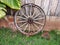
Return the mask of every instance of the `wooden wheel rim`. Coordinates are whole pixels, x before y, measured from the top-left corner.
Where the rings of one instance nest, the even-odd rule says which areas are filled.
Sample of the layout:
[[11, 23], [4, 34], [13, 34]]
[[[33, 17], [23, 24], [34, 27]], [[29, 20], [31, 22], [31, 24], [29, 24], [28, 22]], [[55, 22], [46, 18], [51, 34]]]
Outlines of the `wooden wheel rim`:
[[[36, 34], [42, 30], [45, 24], [46, 21], [46, 17], [44, 11], [38, 6], [34, 4], [30, 4], [31, 3], [23, 5], [21, 9], [23, 9], [24, 8], [25, 9], [25, 12], [21, 12], [22, 10], [20, 10], [16, 12], [15, 17], [14, 17], [15, 24], [17, 28], [22, 33], [27, 35], [33, 35]], [[24, 20], [21, 21], [19, 19], [21, 25], [18, 26], [18, 24], [17, 24], [17, 16], [19, 15], [20, 18], [21, 20], [22, 17], [20, 15], [23, 15], [23, 18]], [[35, 10], [33, 11], [33, 8], [36, 8], [38, 10], [38, 12], [40, 12], [40, 14], [39, 15], [37, 15], [36, 14], [34, 15], [34, 12]], [[38, 28], [39, 27], [39, 29], [37, 29], [35, 30], [34, 31], [32, 30], [33, 29], [31, 25], [34, 25], [35, 28]], [[30, 10], [31, 12], [28, 11], [27, 8], [24, 7], [29, 6], [30, 7]], [[39, 18], [39, 20], [43, 20], [43, 23], [37, 22]], [[27, 21], [28, 19], [31, 18], [31, 20], [30, 20], [31, 22], [29, 24], [28, 21]], [[40, 18], [41, 15], [43, 18]], [[23, 28], [21, 28], [21, 25], [22, 25]], [[25, 14], [22, 14], [22, 13], [25, 13]], [[40, 26], [37, 26], [37, 25], [40, 25]], [[29, 12], [27, 13], [27, 11]], [[33, 22], [32, 24], [31, 22]], [[25, 27], [23, 27], [25, 25]], [[42, 27], [40, 28], [40, 26]], [[30, 13], [28, 14], [28, 13]], [[44, 14], [42, 15], [42, 14]], [[26, 16], [24, 17], [24, 16]], [[27, 11], [26, 10], [27, 10]], [[32, 12], [33, 12], [33, 13]], [[36, 12], [35, 13], [36, 13]], [[26, 13], [27, 13], [27, 14]], [[20, 14], [20, 15], [19, 15]], [[37, 17], [38, 16], [38, 17]], [[33, 21], [32, 20], [33, 20]], [[22, 24], [21, 23], [22, 23]], [[30, 24], [31, 23], [31, 24]], [[30, 25], [30, 26], [29, 26]], [[42, 26], [41, 25], [42, 25]], [[31, 28], [32, 28], [32, 29]], [[28, 30], [27, 30], [28, 29]], [[27, 30], [27, 31], [26, 30]]]

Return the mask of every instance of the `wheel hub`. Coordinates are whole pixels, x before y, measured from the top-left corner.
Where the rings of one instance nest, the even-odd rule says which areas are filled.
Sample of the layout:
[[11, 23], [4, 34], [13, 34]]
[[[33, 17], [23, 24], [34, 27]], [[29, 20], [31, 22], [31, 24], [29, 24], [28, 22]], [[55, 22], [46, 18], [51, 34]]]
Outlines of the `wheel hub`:
[[34, 23], [33, 22], [33, 19], [32, 18], [28, 18], [27, 22], [30, 24]]

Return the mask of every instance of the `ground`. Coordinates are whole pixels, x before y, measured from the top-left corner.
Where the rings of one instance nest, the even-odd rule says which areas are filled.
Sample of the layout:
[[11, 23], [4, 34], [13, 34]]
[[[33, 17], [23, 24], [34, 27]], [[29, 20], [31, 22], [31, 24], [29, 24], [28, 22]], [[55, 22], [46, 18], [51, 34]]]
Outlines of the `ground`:
[[22, 34], [18, 31], [17, 32], [13, 32], [9, 29], [5, 28], [1, 28], [0, 31], [0, 45], [60, 45], [60, 33], [58, 34], [57, 35], [56, 31], [53, 31], [49, 32], [50, 36], [50, 39], [43, 38], [41, 37], [42, 33], [41, 31], [39, 34], [32, 36], [28, 37]]
[[[56, 31], [50, 31], [49, 34], [48, 33], [44, 33], [42, 34], [42, 32], [40, 32], [40, 33], [33, 36], [28, 37], [20, 33], [18, 30], [13, 30], [17, 32], [14, 32], [11, 30], [11, 28], [13, 29], [15, 29], [15, 26], [13, 25], [13, 27], [9, 26], [9, 24], [3, 19], [0, 20], [0, 45], [60, 45], [60, 32], [56, 33]], [[56, 17], [53, 18], [53, 17], [48, 18], [47, 16], [46, 25], [45, 25], [44, 30], [48, 30], [48, 31], [52, 29], [55, 29], [56, 30], [56, 29], [59, 29], [60, 30], [60, 21], [59, 20], [60, 20], [60, 18], [58, 18], [56, 19]], [[13, 17], [8, 17], [9, 20], [11, 24], [11, 22], [13, 22]], [[47, 35], [46, 34], [48, 34], [50, 36], [48, 37], [49, 39], [46, 39], [47, 38]], [[7, 29], [7, 28], [10, 28], [10, 29]], [[3, 27], [5, 27], [4, 29]], [[3, 27], [2, 27], [3, 26]], [[2, 27], [2, 28], [1, 28]], [[44, 36], [45, 35], [45, 36]], [[42, 38], [43, 37], [43, 38]]]

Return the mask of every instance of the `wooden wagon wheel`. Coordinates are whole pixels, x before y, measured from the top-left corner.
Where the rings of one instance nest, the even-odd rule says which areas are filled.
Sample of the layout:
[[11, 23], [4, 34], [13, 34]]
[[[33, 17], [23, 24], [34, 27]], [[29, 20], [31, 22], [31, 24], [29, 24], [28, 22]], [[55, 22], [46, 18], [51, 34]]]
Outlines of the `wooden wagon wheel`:
[[44, 11], [38, 6], [34, 4], [29, 4], [31, 3], [27, 4], [24, 4], [19, 11], [17, 11], [14, 18], [15, 24], [18, 30], [22, 33], [28, 35], [32, 35], [36, 34], [42, 30], [45, 24], [46, 18]]

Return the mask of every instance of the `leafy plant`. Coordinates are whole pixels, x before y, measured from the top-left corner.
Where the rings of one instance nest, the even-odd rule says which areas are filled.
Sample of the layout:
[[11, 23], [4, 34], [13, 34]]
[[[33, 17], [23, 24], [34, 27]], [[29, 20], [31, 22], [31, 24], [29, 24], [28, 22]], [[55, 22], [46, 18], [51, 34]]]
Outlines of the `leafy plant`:
[[6, 6], [4, 4], [0, 3], [0, 19], [6, 15], [5, 11], [6, 13], [6, 11], [5, 7], [6, 9]]
[[19, 10], [21, 6], [21, 4], [20, 0], [0, 0], [0, 19], [6, 15], [5, 11], [6, 13], [6, 11], [5, 7], [6, 9], [6, 5], [12, 9], [14, 9]]

